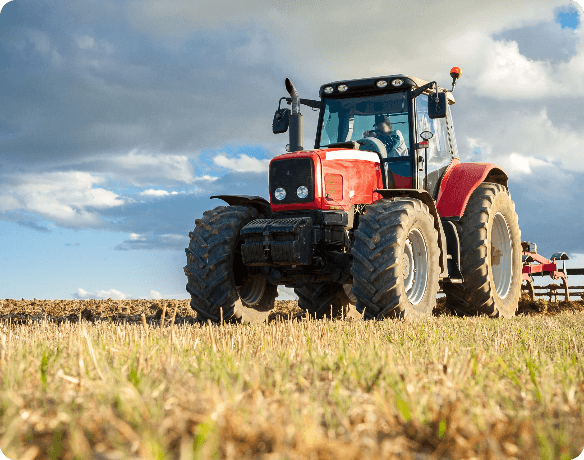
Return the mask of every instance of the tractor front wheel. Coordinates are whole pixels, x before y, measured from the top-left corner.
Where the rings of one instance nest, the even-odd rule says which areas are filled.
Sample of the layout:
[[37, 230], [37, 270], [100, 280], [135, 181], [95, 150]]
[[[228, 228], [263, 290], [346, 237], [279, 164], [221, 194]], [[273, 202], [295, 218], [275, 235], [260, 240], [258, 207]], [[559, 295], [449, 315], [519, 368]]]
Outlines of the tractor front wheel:
[[191, 295], [191, 307], [196, 311], [198, 320], [218, 322], [249, 316], [245, 314], [248, 308], [259, 313], [260, 320], [265, 318], [273, 307], [277, 292], [277, 286], [269, 284], [261, 273], [250, 273], [242, 261], [240, 231], [245, 225], [254, 219], [262, 217], [255, 208], [243, 206], [221, 206], [209, 211], [205, 211], [202, 219], [196, 220], [196, 227], [190, 234], [190, 244], [186, 250], [187, 264], [183, 269], [188, 278], [187, 290]]
[[395, 198], [391, 200], [381, 200], [367, 207], [366, 213], [360, 216], [359, 226], [355, 233], [355, 243], [352, 250], [353, 264], [351, 271], [353, 278], [353, 293], [356, 299], [356, 309], [368, 319], [379, 319], [389, 316], [404, 318], [412, 318], [430, 316], [435, 305], [440, 271], [439, 259], [438, 234], [434, 225], [434, 219], [426, 205], [419, 200], [411, 198]]
[[447, 304], [457, 313], [465, 315], [476, 315], [483, 314], [494, 317], [513, 317], [518, 307], [518, 301], [521, 293], [522, 271], [522, 253], [520, 231], [514, 205], [506, 188], [502, 185], [491, 183], [483, 183], [471, 195], [463, 217], [459, 222], [460, 228], [461, 271], [463, 276], [463, 284], [444, 283], [443, 288], [447, 298]]

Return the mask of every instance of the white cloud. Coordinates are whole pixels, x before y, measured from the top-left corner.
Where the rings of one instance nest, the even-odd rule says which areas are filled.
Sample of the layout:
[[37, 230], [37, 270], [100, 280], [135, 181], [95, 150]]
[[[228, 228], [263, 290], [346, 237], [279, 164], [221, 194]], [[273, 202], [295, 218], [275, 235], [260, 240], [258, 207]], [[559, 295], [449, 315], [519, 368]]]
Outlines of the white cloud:
[[[470, 161], [487, 161], [496, 162], [502, 167], [506, 167], [515, 173], [530, 174], [534, 167], [553, 167], [551, 169], [584, 172], [584, 151], [579, 146], [584, 135], [584, 125], [575, 131], [566, 126], [560, 126], [552, 122], [545, 108], [536, 112], [518, 111], [510, 111], [495, 122], [480, 126], [475, 126], [476, 137], [460, 136], [463, 141], [459, 146], [462, 160]], [[481, 153], [473, 155], [472, 151]]]
[[[170, 195], [169, 194], [169, 192], [164, 190], [147, 189], [140, 193], [141, 195], [146, 196], [162, 197]], [[171, 193], [175, 194], [178, 192], [173, 192]]]
[[174, 234], [145, 234], [131, 233], [128, 240], [126, 240], [119, 244], [114, 248], [117, 250], [125, 250], [160, 249], [183, 250], [188, 244], [188, 237], [184, 235]]
[[141, 186], [153, 184], [161, 184], [192, 183], [195, 178], [193, 171], [193, 166], [189, 159], [186, 155], [178, 155], [143, 153], [138, 150], [134, 150], [127, 154], [115, 157], [110, 160], [113, 163], [112, 174], [119, 177], [128, 183], [137, 186]]
[[222, 154], [220, 154], [213, 159], [214, 163], [222, 167], [233, 170], [237, 172], [264, 172], [268, 171], [270, 159], [259, 159], [242, 154], [237, 158], [229, 158]]
[[[213, 182], [217, 180], [219, 178], [217, 177], [216, 177], [208, 175], [203, 175], [203, 176], [196, 178], [195, 181], [208, 181]], [[175, 193], [174, 191], [173, 193]]]
[[298, 296], [295, 293], [293, 288], [289, 288], [284, 286], [278, 286], [278, 300], [298, 300]]
[[122, 205], [125, 201], [115, 193], [102, 188], [98, 188], [94, 186], [105, 181], [103, 178], [83, 172], [54, 172], [50, 173], [14, 175], [5, 177], [0, 186], [0, 212], [20, 210], [34, 213], [43, 218], [64, 226], [71, 227], [95, 226], [101, 222], [98, 212], [93, 210], [106, 209]]
[[133, 296], [122, 292], [115, 289], [105, 290], [99, 290], [94, 293], [89, 292], [81, 288], [78, 288], [76, 293], [73, 296], [74, 298], [82, 300], [87, 299], [103, 299], [122, 300], [131, 299]]
[[157, 291], [153, 290], [150, 290], [149, 293], [150, 298], [153, 299], [161, 299], [163, 298], [161, 294]]

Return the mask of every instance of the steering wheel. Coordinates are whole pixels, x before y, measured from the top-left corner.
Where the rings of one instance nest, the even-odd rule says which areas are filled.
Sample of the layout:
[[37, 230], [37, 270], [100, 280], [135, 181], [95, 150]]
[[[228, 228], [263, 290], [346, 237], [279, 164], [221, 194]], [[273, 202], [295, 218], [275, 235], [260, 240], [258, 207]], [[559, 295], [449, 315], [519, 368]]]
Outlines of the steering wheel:
[[387, 151], [385, 146], [382, 141], [376, 138], [364, 138], [357, 141], [359, 145], [359, 150], [375, 152], [379, 153], [383, 158], [387, 158]]

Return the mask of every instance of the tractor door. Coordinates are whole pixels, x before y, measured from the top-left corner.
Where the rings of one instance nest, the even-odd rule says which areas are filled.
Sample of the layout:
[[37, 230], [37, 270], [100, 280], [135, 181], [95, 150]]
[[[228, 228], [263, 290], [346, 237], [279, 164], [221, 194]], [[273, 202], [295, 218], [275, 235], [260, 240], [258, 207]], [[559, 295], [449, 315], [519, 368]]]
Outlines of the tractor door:
[[451, 161], [457, 156], [457, 149], [451, 117], [449, 109], [447, 118], [434, 119], [430, 119], [428, 115], [428, 97], [421, 96], [416, 99], [416, 134], [417, 138], [416, 142], [422, 142], [420, 134], [425, 131], [430, 131], [433, 135], [429, 142], [429, 147], [427, 148], [426, 171], [418, 171], [419, 177], [418, 184], [424, 184], [424, 189], [428, 191], [435, 200], [437, 196], [438, 186], [443, 175]]

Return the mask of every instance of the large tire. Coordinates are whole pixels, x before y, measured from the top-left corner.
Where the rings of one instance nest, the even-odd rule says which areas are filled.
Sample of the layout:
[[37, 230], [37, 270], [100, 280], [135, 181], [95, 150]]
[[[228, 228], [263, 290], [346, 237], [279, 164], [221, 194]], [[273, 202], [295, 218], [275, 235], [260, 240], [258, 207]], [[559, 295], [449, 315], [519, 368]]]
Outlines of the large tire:
[[324, 282], [326, 283], [309, 284], [293, 288], [298, 298], [298, 306], [309, 316], [313, 318], [339, 318], [346, 313], [349, 302], [341, 284], [333, 282]]
[[205, 211], [202, 219], [196, 220], [196, 227], [190, 234], [190, 244], [186, 250], [187, 264], [184, 268], [188, 281], [186, 289], [191, 295], [191, 306], [197, 313], [197, 318], [203, 321], [210, 320], [214, 322], [226, 321], [241, 317], [241, 312], [235, 309], [236, 300], [240, 299], [243, 306], [262, 312], [267, 312], [273, 308], [278, 286], [270, 285], [261, 274], [249, 275], [241, 257], [241, 241], [239, 237], [241, 228], [254, 219], [261, 217], [254, 208], [242, 206], [221, 206], [209, 211]]
[[521, 292], [522, 269], [520, 229], [513, 202], [507, 189], [502, 185], [491, 183], [483, 183], [474, 191], [469, 200], [464, 215], [460, 221], [461, 270], [463, 277], [463, 284], [444, 283], [443, 288], [447, 298], [447, 303], [456, 313], [466, 315], [476, 315], [483, 314], [493, 317], [507, 317], [514, 316], [518, 306], [518, 302]]
[[436, 304], [440, 271], [439, 260], [438, 234], [434, 225], [434, 219], [425, 204], [419, 200], [411, 198], [395, 198], [390, 200], [381, 200], [367, 207], [365, 214], [360, 216], [359, 226], [355, 233], [355, 243], [352, 249], [353, 261], [351, 272], [353, 279], [353, 292], [357, 300], [356, 309], [367, 319], [380, 319], [385, 317], [414, 318], [429, 316]]

